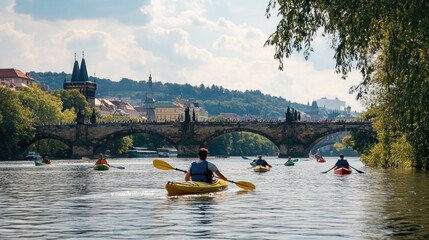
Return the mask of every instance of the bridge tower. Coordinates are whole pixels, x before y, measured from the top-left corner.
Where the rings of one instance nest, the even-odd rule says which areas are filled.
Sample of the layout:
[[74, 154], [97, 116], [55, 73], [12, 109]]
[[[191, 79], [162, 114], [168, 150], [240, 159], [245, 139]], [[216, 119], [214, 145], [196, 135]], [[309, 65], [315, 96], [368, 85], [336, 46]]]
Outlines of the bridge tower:
[[156, 119], [155, 112], [155, 101], [152, 87], [153, 85], [151, 74], [149, 76], [148, 85], [148, 89], [145, 100], [144, 105], [146, 109], [147, 114], [147, 118], [149, 121], [153, 121]]
[[75, 61], [73, 69], [71, 81], [67, 82], [65, 78], [64, 82], [63, 87], [65, 90], [69, 90], [76, 89], [82, 93], [85, 97], [91, 107], [94, 108], [95, 106], [95, 100], [96, 84], [94, 79], [94, 81], [90, 81], [88, 77], [87, 69], [86, 64], [84, 57], [84, 53], [82, 51], [82, 59], [81, 64], [79, 69], [79, 65], [76, 59], [76, 53], [75, 56]]

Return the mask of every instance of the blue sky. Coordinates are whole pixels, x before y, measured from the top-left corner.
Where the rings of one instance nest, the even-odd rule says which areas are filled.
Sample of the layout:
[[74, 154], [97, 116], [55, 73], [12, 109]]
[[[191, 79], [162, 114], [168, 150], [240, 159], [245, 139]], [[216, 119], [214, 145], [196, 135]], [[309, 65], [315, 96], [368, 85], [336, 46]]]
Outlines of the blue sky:
[[344, 81], [334, 70], [333, 52], [329, 47], [329, 39], [317, 37], [313, 45], [315, 50], [307, 61], [298, 53], [285, 61], [284, 71], [278, 71], [278, 62], [273, 59], [274, 51], [273, 47], [264, 47], [264, 42], [275, 29], [277, 22], [276, 18], [268, 19], [264, 16], [268, 1], [228, 0], [188, 0], [184, 1], [144, 0], [0, 0], [0, 50], [2, 54], [0, 58], [0, 68], [16, 68], [25, 72], [32, 71], [72, 72], [75, 52], [80, 60], [84, 50], [89, 75], [118, 81], [122, 78], [129, 78], [135, 80], [146, 80], [151, 73], [154, 81], [210, 86], [214, 84], [233, 90], [258, 90], [273, 96], [279, 96], [295, 102], [303, 103], [324, 97], [331, 99], [336, 97], [343, 100], [355, 110], [363, 110], [362, 106], [349, 91], [350, 87], [359, 83], [362, 76], [354, 72]]

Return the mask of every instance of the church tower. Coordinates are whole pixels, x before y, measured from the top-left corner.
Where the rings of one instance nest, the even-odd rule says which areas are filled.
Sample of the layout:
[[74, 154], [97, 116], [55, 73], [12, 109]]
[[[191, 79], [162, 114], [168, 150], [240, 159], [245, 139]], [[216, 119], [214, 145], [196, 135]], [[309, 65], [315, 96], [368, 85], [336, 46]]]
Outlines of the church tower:
[[75, 56], [75, 60], [73, 68], [72, 77], [70, 82], [64, 81], [63, 87], [65, 90], [69, 90], [76, 89], [84, 95], [89, 104], [91, 108], [95, 108], [95, 97], [96, 87], [95, 78], [93, 82], [89, 80], [87, 70], [86, 63], [84, 57], [84, 53], [82, 53], [82, 59], [80, 67], [76, 58], [76, 53]]
[[152, 87], [153, 85], [151, 74], [149, 76], [148, 85], [148, 89], [145, 100], [144, 105], [146, 109], [147, 114], [147, 118], [149, 121], [153, 121], [156, 119], [155, 112], [155, 102], [156, 102], [154, 98], [153, 91]]

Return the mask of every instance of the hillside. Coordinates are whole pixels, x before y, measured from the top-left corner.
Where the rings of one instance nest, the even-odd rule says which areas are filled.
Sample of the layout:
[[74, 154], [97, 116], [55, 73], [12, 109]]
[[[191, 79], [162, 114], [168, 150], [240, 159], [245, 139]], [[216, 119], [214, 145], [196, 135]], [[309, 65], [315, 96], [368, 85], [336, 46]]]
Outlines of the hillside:
[[[223, 113], [235, 113], [242, 116], [247, 115], [253, 115], [265, 119], [284, 119], [287, 107], [294, 108], [303, 111], [307, 111], [309, 107], [307, 105], [291, 102], [283, 98], [264, 94], [258, 90], [246, 91], [241, 91], [229, 90], [222, 87], [214, 85], [205, 87], [202, 83], [200, 86], [193, 86], [189, 84], [181, 84], [171, 83], [153, 82], [153, 93], [157, 101], [170, 101], [180, 97], [187, 99], [193, 98], [202, 104], [207, 110], [211, 116]], [[147, 80], [143, 80], [137, 81], [125, 78], [117, 82], [107, 79], [94, 78], [97, 84], [97, 97], [130, 97], [133, 99], [145, 99], [148, 88]], [[29, 72], [30, 76], [39, 82], [48, 85], [53, 90], [58, 90], [63, 89], [63, 83], [65, 79], [70, 80], [72, 75], [66, 73], [38, 72]]]

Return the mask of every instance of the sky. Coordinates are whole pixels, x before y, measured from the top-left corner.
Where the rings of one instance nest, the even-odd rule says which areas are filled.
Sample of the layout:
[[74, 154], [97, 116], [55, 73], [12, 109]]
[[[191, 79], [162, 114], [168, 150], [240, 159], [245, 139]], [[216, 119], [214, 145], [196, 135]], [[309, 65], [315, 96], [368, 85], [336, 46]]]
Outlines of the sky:
[[89, 75], [118, 81], [127, 78], [138, 81], [147, 80], [150, 73], [154, 82], [212, 86], [217, 85], [234, 91], [259, 90], [263, 93], [304, 104], [323, 97], [342, 100], [355, 111], [363, 111], [364, 107], [349, 91], [350, 87], [359, 84], [362, 78], [358, 72], [352, 72], [345, 81], [335, 71], [334, 53], [327, 38], [317, 37], [313, 43], [314, 51], [306, 62], [301, 53], [294, 53], [285, 63], [283, 71], [278, 70], [279, 63], [274, 58], [274, 47], [264, 47], [264, 43], [275, 30], [278, 20], [275, 16], [269, 19], [264, 15], [269, 0], [125, 0], [0, 0], [0, 68], [14, 68], [26, 72], [62, 72], [71, 73], [76, 54], [80, 63], [83, 51]]

